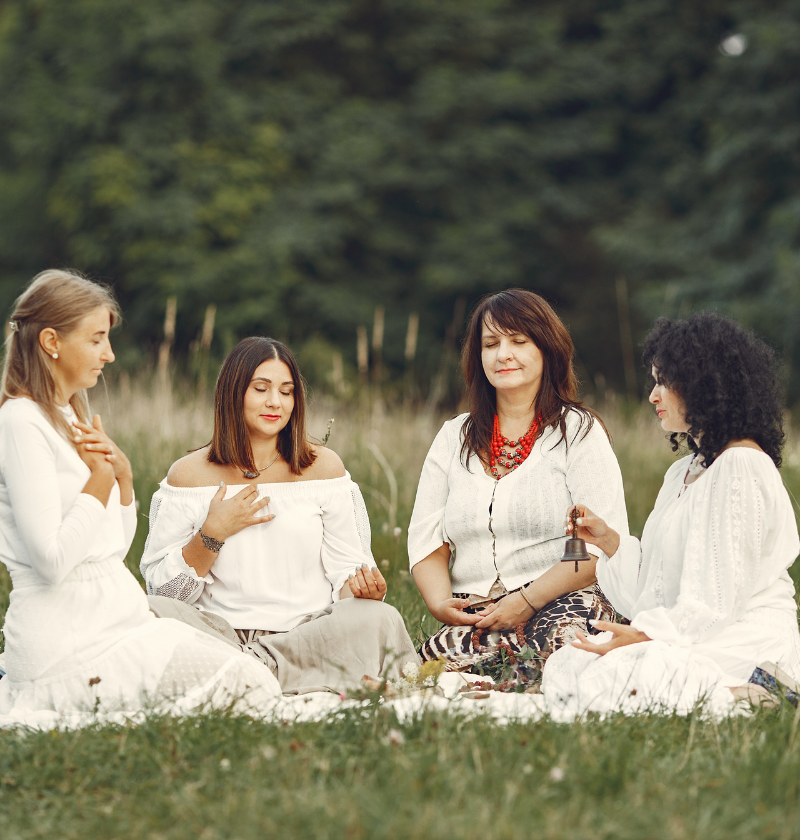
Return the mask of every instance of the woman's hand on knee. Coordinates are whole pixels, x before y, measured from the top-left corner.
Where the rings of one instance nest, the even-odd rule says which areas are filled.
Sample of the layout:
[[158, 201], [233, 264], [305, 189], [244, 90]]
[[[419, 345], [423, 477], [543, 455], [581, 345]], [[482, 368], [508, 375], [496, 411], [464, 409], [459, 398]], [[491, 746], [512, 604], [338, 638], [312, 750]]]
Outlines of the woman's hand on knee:
[[354, 597], [376, 600], [382, 600], [387, 591], [387, 584], [381, 573], [377, 568], [372, 568], [365, 565], [356, 570], [354, 574], [350, 576], [348, 582], [352, 593]]
[[570, 643], [576, 648], [602, 656], [619, 647], [652, 640], [646, 634], [629, 625], [597, 620], [589, 623], [598, 631], [608, 631], [612, 633], [612, 639], [599, 645], [592, 642], [591, 637], [577, 630], [577, 639]]
[[513, 628], [525, 623], [533, 617], [535, 611], [518, 591], [505, 596], [495, 603], [490, 605], [478, 613], [480, 619], [476, 626], [481, 629], [496, 630], [505, 630]]
[[271, 501], [268, 497], [259, 500], [256, 485], [248, 485], [229, 499], [225, 499], [226, 486], [222, 482], [219, 489], [211, 501], [207, 517], [201, 529], [215, 539], [222, 541], [250, 526], [265, 523], [275, 519], [274, 515], [261, 516], [257, 514]]
[[440, 602], [429, 610], [435, 619], [446, 625], [475, 625], [480, 619], [479, 614], [471, 614], [463, 611], [465, 607], [469, 606], [469, 599], [453, 598], [451, 597]]

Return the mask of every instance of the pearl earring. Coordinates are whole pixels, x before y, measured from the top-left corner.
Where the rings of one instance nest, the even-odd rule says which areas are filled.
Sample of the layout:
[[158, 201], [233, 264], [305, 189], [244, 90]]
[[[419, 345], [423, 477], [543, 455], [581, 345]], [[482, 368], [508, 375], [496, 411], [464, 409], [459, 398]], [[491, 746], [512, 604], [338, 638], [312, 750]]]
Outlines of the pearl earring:
[[52, 356], [53, 359], [58, 359], [58, 353], [53, 353]]

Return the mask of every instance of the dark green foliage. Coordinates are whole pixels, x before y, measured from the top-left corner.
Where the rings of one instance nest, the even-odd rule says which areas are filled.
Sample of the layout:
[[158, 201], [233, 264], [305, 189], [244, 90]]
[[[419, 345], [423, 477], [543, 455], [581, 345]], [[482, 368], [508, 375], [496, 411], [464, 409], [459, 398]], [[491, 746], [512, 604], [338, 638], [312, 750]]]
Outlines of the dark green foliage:
[[[418, 377], [439, 367], [441, 341], [454, 313], [486, 291], [522, 284], [540, 291], [559, 307], [575, 336], [582, 373], [624, 382], [615, 280], [624, 275], [633, 294], [633, 338], [639, 338], [654, 316], [716, 305], [756, 327], [790, 359], [796, 355], [800, 286], [797, 282], [798, 78], [800, 15], [795, 3], [641, 0], [294, 0], [158, 3], [153, 0], [3, 0], [0, 4], [0, 307], [5, 309], [30, 275], [50, 265], [71, 265], [114, 282], [126, 312], [125, 350], [131, 365], [155, 352], [167, 296], [178, 295], [178, 348], [185, 351], [198, 332], [206, 304], [218, 303], [217, 355], [246, 333], [264, 332], [288, 339], [297, 347], [319, 333], [354, 360], [354, 327], [370, 323], [375, 305], [386, 306], [385, 364], [400, 374], [408, 314], [421, 312]], [[719, 41], [734, 31], [746, 34], [749, 48], [738, 57], [721, 54]]]

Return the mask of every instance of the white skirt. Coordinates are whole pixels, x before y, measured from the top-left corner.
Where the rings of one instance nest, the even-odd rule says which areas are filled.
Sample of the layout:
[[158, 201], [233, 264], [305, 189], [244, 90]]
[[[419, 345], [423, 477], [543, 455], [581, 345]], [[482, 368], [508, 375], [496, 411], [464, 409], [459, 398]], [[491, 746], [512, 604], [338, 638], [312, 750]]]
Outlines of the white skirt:
[[[622, 647], [600, 656], [567, 645], [550, 657], [544, 670], [542, 688], [548, 703], [565, 715], [579, 715], [589, 711], [597, 712], [657, 710], [687, 714], [700, 702], [713, 714], [723, 715], [732, 712], [736, 701], [730, 688], [746, 684], [756, 666], [765, 661], [775, 662], [795, 680], [800, 679], [800, 639], [794, 602], [785, 609], [760, 608], [747, 611], [742, 618], [705, 642], [684, 647], [657, 641], [650, 641]], [[598, 644], [611, 639], [611, 634], [604, 631], [591, 639]]]
[[2, 661], [7, 674], [0, 682], [0, 726], [20, 725], [51, 726], [99, 715], [132, 716], [147, 711], [182, 713], [220, 707], [238, 712], [263, 712], [280, 694], [279, 683], [267, 668], [230, 646], [177, 621], [155, 618], [149, 611], [146, 596], [128, 569], [116, 557], [99, 562], [80, 565], [61, 585], [43, 585], [34, 574], [16, 574], [4, 628], [6, 646]]

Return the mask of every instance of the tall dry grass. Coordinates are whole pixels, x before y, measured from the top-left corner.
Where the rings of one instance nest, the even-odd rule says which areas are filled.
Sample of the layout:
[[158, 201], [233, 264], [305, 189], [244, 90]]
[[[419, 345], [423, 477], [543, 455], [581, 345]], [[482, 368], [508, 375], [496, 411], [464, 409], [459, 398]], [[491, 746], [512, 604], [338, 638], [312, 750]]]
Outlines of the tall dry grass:
[[[412, 636], [420, 639], [437, 627], [426, 610], [407, 571], [406, 537], [418, 479], [427, 450], [443, 421], [453, 415], [402, 404], [388, 408], [358, 393], [345, 400], [321, 394], [311, 399], [309, 430], [318, 441], [324, 438], [330, 418], [334, 419], [328, 446], [338, 453], [362, 490], [370, 515], [373, 537], [373, 553], [390, 585], [389, 600], [403, 613]], [[103, 415], [105, 427], [132, 460], [139, 511], [139, 527], [127, 561], [136, 576], [147, 533], [150, 498], [172, 463], [188, 451], [210, 441], [213, 406], [210, 393], [184, 387], [178, 379], [166, 387], [160, 378], [150, 375], [131, 380], [124, 376], [107, 388], [102, 383], [92, 394], [93, 410]], [[606, 423], [622, 470], [631, 531], [640, 535], [666, 470], [675, 457], [649, 406], [611, 398], [597, 408]], [[794, 434], [787, 443], [783, 473], [790, 492], [800, 498], [800, 436]], [[0, 566], [0, 617], [7, 607], [10, 582], [4, 568]]]

